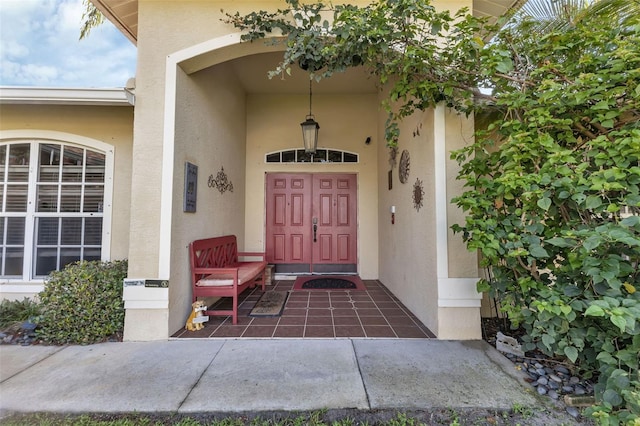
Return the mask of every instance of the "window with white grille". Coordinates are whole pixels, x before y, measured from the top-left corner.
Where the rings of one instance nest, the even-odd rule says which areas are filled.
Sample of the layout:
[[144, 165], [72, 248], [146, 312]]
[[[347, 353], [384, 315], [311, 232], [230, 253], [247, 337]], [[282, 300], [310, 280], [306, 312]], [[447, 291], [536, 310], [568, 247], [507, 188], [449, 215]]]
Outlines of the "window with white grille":
[[100, 260], [103, 256], [103, 250], [106, 161], [107, 153], [85, 147], [70, 144], [39, 141], [18, 141], [0, 144], [0, 278], [26, 280], [41, 279], [52, 271], [79, 260]]

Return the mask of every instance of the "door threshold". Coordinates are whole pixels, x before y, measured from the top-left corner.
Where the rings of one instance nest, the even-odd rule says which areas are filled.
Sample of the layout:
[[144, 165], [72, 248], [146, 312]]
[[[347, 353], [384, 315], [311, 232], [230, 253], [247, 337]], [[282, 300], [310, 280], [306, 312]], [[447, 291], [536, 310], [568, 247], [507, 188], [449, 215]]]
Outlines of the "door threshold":
[[356, 272], [315, 272], [313, 273], [279, 273], [275, 274], [273, 279], [278, 280], [294, 280], [300, 276], [325, 276], [330, 275], [343, 276], [347, 276], [351, 275], [356, 276], [359, 274]]

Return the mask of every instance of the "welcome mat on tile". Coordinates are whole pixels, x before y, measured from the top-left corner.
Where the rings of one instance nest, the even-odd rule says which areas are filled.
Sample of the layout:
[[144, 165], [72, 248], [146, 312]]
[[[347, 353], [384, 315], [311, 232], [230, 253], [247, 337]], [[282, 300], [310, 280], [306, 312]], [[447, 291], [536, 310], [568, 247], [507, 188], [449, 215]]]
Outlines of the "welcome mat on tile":
[[271, 317], [280, 316], [285, 306], [288, 295], [288, 291], [268, 291], [262, 294], [262, 295], [248, 316], [255, 317]]
[[325, 275], [319, 276], [315, 276], [310, 276], [298, 277], [295, 282], [293, 287], [293, 291], [300, 290], [367, 290], [360, 278], [354, 275]]

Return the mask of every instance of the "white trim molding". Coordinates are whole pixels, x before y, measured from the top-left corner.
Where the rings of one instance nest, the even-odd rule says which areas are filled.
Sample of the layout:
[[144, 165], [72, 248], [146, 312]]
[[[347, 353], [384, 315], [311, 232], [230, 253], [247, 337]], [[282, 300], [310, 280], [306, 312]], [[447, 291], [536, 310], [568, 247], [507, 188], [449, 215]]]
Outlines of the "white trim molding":
[[437, 256], [437, 278], [448, 278], [448, 231], [447, 208], [449, 202], [447, 197], [446, 154], [446, 128], [445, 109], [444, 105], [438, 104], [434, 110], [434, 166], [435, 202], [436, 226]]
[[442, 104], [438, 104], [434, 110], [434, 165], [436, 229], [437, 263], [438, 307], [480, 308], [481, 304], [482, 294], [477, 292], [476, 287], [479, 278], [455, 278], [449, 277], [448, 235], [449, 229], [447, 214], [447, 209], [449, 205], [449, 199], [447, 191], [447, 169], [448, 159], [446, 147], [446, 107]]
[[480, 307], [481, 303], [482, 295], [476, 291], [476, 284], [480, 278], [440, 278], [438, 281], [438, 307]]
[[169, 305], [169, 295], [168, 288], [149, 288], [142, 286], [124, 286], [123, 291], [123, 298], [125, 305], [125, 309], [168, 309]]
[[9, 283], [5, 280], [6, 281], [0, 284], [0, 294], [4, 295], [17, 294], [33, 294], [34, 296], [44, 290], [44, 283], [41, 279], [38, 285], [36, 280], [22, 284], [13, 282]]
[[103, 88], [99, 89], [79, 88], [54, 88], [32, 87], [0, 87], [0, 104], [26, 104], [49, 105], [90, 105], [113, 106], [132, 106], [125, 88]]

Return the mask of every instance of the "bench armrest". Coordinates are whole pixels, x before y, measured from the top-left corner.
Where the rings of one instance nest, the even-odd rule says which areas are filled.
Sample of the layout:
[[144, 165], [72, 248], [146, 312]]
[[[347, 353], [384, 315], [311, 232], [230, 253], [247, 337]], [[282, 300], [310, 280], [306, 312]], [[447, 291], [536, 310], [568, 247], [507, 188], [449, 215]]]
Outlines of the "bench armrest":
[[238, 257], [261, 257], [264, 262], [265, 259], [265, 252], [238, 252]]
[[208, 274], [206, 275], [215, 274], [226, 274], [237, 275], [238, 273], [239, 267], [225, 267], [223, 268], [194, 268], [193, 272], [196, 274]]

